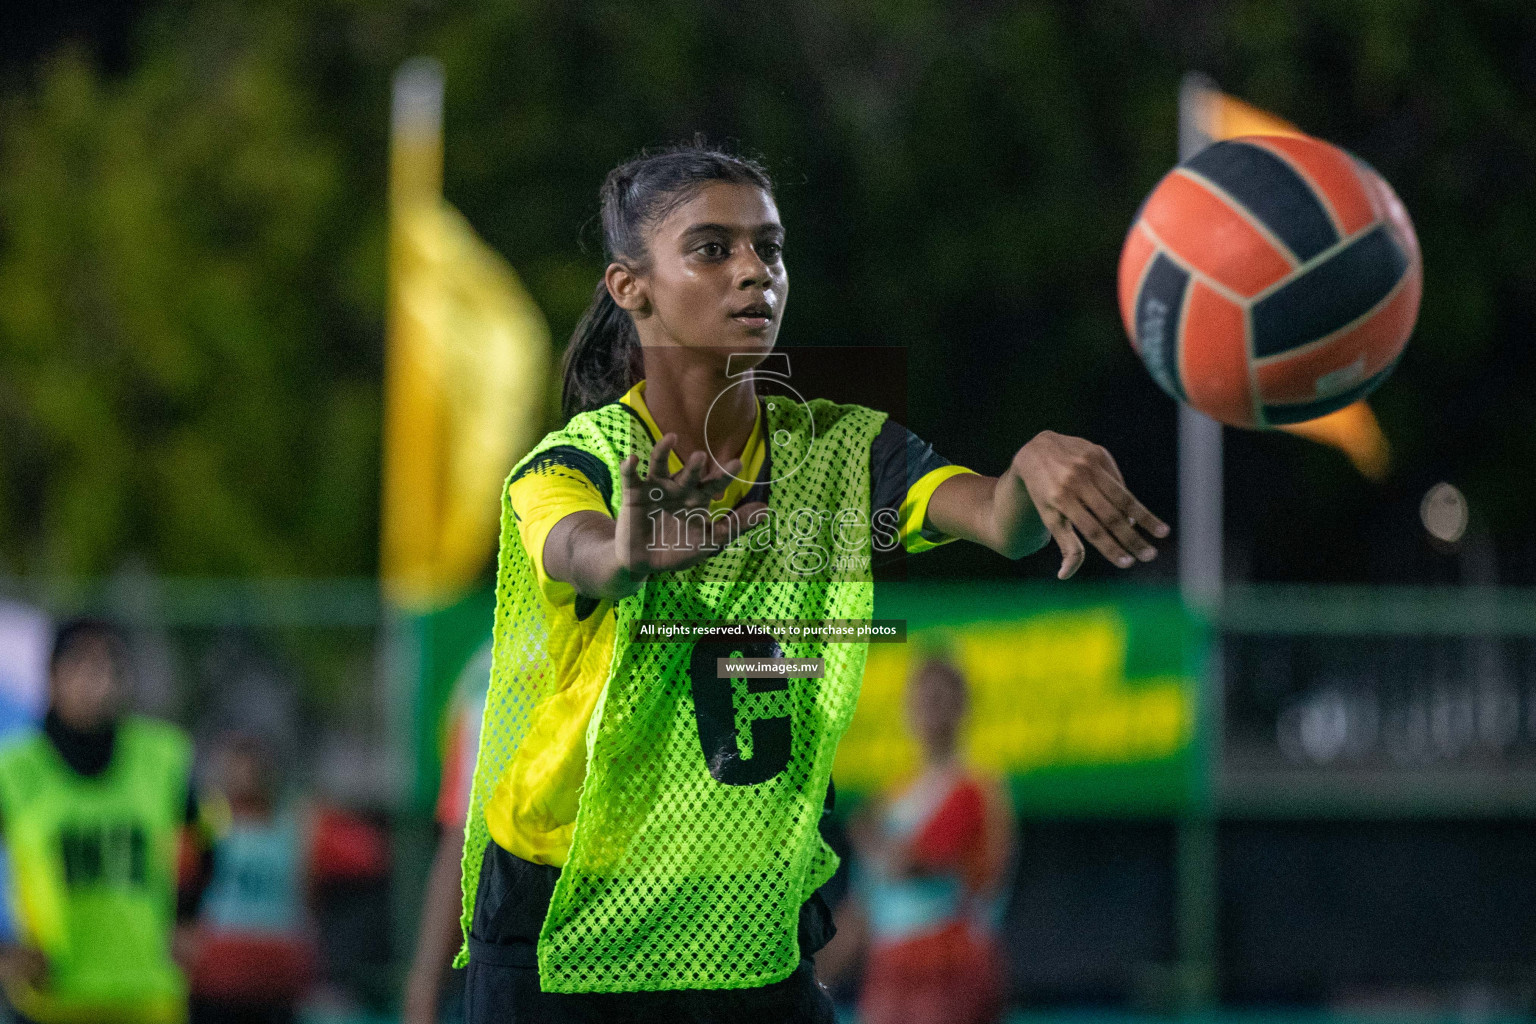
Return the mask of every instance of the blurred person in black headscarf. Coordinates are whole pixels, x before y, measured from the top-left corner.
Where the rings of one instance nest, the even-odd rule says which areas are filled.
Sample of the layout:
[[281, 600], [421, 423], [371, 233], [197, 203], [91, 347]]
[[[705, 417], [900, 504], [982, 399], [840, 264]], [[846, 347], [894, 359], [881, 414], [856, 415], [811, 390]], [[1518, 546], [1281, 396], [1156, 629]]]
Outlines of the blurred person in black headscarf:
[[199, 820], [191, 782], [192, 746], [185, 734], [174, 726], [126, 713], [126, 647], [119, 632], [103, 620], [75, 619], [57, 629], [50, 661], [49, 706], [42, 728], [0, 747], [0, 825], [9, 854], [17, 916], [17, 940], [0, 947], [0, 983], [19, 1018], [45, 1024], [112, 1021], [122, 1024], [181, 1024], [187, 1013], [186, 983], [174, 956], [179, 922], [196, 907], [196, 882], [209, 866]]

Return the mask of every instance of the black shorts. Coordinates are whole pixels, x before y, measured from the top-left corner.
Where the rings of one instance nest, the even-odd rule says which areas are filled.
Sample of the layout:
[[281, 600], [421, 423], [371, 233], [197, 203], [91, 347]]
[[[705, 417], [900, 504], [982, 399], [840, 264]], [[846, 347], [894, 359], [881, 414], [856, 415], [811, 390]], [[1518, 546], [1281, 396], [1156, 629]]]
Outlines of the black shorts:
[[538, 983], [536, 944], [561, 869], [520, 859], [490, 841], [483, 858], [469, 940], [470, 960], [465, 976], [465, 1022], [473, 1024], [731, 1024], [833, 1024], [836, 1016], [830, 999], [815, 977], [811, 955], [833, 937], [831, 913], [819, 890], [801, 907], [798, 937], [803, 959], [789, 978], [771, 985], [751, 989], [613, 993], [560, 994], [543, 992]]

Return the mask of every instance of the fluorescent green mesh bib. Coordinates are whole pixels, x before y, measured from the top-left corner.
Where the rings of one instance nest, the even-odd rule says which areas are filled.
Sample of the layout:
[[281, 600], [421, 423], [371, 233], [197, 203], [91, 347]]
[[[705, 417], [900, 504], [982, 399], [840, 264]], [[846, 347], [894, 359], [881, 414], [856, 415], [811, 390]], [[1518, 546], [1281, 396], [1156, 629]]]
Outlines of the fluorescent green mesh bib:
[[15, 741], [0, 751], [0, 799], [23, 941], [47, 954], [50, 969], [49, 984], [39, 989], [8, 980], [7, 994], [23, 1014], [36, 1021], [114, 1021], [171, 1022], [185, 1018], [185, 982], [171, 955], [175, 902], [177, 842], [185, 810], [192, 746], [180, 731], [162, 723], [128, 717], [120, 723], [110, 766], [97, 777], [85, 778], [70, 770], [49, 740], [38, 733]]
[[[659, 574], [616, 606], [615, 646], [609, 676], [588, 733], [588, 765], [573, 840], [537, 946], [541, 989], [557, 993], [753, 987], [784, 979], [800, 960], [796, 931], [799, 907], [835, 870], [837, 859], [816, 831], [837, 742], [853, 714], [868, 649], [864, 643], [716, 640], [641, 643], [633, 641], [641, 621], [774, 619], [810, 621], [868, 618], [872, 612], [869, 450], [886, 414], [855, 405], [764, 398], [773, 475], [768, 501], [775, 523], [758, 526], [709, 559], [683, 572]], [[482, 809], [528, 726], [530, 712], [554, 685], [546, 614], [504, 492], [492, 676], [471, 798], [464, 863], [465, 927], [469, 925], [487, 833]], [[616, 403], [578, 416], [543, 440], [522, 462], [555, 445], [576, 445], [599, 456], [610, 472], [612, 507], [621, 503], [620, 462], [633, 452], [647, 468], [652, 439], [632, 411]], [[718, 679], [717, 656], [824, 658], [824, 678]]]

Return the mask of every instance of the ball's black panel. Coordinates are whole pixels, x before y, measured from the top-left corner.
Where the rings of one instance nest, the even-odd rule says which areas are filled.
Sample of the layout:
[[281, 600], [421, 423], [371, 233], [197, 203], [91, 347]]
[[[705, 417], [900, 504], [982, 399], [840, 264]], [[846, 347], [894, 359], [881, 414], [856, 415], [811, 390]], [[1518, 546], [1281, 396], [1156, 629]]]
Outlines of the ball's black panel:
[[1299, 262], [1304, 262], [1338, 242], [1339, 236], [1324, 206], [1308, 184], [1290, 165], [1267, 150], [1239, 141], [1224, 141], [1206, 148], [1182, 165], [1204, 177], [1234, 198], [1284, 244]]
[[1254, 358], [1277, 355], [1318, 340], [1341, 329], [1367, 313], [1390, 294], [1408, 269], [1408, 259], [1384, 225], [1378, 225], [1326, 260], [1252, 305]]
[[1136, 299], [1135, 323], [1138, 348], [1144, 362], [1154, 378], [1164, 391], [1182, 402], [1186, 398], [1178, 370], [1178, 330], [1183, 307], [1188, 294], [1189, 275], [1164, 253], [1158, 252], [1148, 270]]

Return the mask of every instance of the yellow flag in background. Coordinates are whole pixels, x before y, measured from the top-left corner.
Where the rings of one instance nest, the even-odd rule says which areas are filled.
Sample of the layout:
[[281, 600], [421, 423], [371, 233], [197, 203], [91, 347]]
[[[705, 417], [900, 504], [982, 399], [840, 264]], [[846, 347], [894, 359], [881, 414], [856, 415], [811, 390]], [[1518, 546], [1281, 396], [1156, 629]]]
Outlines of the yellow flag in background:
[[[1390, 468], [1390, 446], [1367, 402], [1362, 400], [1341, 410], [1308, 422], [1282, 426], [1278, 429], [1340, 449], [1363, 476], [1376, 481], [1384, 479]], [[1252, 134], [1305, 135], [1288, 121], [1220, 91], [1202, 78], [1193, 91], [1196, 126], [1208, 141], [1214, 141]]]
[[1390, 445], [1365, 399], [1317, 419], [1281, 427], [1286, 432], [1341, 449], [1361, 474], [1374, 481], [1384, 480], [1390, 469]]
[[547, 324], [513, 271], [442, 198], [441, 71], [434, 63], [413, 61], [396, 76], [390, 193], [390, 282], [385, 391], [381, 573], [387, 597], [399, 607], [421, 611], [452, 602], [479, 576], [498, 543], [501, 485], [514, 462], [534, 444], [544, 425], [550, 346]]

